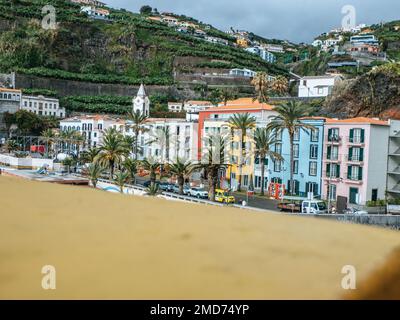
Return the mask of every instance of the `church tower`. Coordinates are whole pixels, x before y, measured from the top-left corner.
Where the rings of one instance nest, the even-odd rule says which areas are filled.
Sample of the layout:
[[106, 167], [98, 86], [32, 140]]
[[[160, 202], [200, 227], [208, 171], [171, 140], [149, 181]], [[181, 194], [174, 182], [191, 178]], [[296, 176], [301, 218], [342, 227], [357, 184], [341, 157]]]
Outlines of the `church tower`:
[[147, 95], [146, 94], [145, 89], [143, 84], [141, 84], [141, 85], [138, 92], [136, 97], [132, 99], [133, 107], [133, 112], [135, 113], [139, 113], [148, 117], [150, 114], [150, 101]]

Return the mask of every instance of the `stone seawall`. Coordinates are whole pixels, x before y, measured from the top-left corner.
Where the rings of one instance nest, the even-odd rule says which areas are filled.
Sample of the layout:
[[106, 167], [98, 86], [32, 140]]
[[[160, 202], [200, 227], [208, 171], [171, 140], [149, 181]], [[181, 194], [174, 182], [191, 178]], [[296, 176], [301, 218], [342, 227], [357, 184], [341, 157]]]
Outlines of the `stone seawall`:
[[329, 214], [331, 215], [320, 215], [314, 216], [318, 218], [331, 219], [347, 223], [351, 223], [369, 225], [373, 225], [393, 229], [400, 230], [400, 215], [358, 215], [335, 215]]

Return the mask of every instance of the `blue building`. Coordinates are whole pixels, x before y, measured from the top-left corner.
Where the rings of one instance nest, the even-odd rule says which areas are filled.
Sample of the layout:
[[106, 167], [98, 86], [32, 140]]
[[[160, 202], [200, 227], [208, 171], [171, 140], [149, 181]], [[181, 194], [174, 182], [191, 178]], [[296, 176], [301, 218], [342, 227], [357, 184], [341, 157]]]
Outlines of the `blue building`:
[[[294, 195], [305, 197], [312, 191], [315, 197], [320, 197], [322, 193], [322, 186], [321, 186], [323, 154], [324, 128], [325, 118], [308, 118], [301, 121], [312, 126], [316, 129], [301, 129], [296, 132], [294, 139], [294, 190]], [[290, 194], [290, 142], [287, 130], [278, 133], [276, 138], [279, 142], [274, 145], [275, 152], [280, 153], [284, 159], [283, 161], [269, 161], [268, 174], [269, 172], [269, 182], [283, 184], [285, 185], [286, 194]]]

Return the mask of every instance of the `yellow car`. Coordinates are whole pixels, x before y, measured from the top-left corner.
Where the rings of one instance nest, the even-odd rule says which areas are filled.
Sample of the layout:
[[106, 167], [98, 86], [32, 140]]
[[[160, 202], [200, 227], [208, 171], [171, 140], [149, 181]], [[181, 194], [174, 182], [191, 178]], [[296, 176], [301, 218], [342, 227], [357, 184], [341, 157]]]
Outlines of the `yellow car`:
[[215, 192], [215, 201], [218, 202], [230, 204], [231, 203], [235, 203], [235, 199], [234, 196], [229, 195], [229, 192], [226, 191], [221, 189], [216, 189]]

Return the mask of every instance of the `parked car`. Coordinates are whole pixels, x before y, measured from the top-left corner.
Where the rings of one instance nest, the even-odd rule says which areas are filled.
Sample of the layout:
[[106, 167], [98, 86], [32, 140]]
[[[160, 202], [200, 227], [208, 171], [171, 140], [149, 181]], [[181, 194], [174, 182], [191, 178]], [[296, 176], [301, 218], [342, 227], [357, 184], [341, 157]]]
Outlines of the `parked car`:
[[201, 198], [206, 199], [208, 198], [208, 192], [203, 188], [198, 188], [194, 187], [189, 190], [188, 195], [192, 196], [193, 197]]
[[[184, 185], [183, 189], [183, 193], [184, 195], [188, 195], [190, 190], [190, 188], [188, 186]], [[171, 190], [175, 193], [178, 193], [179, 195], [179, 185], [174, 185], [173, 188], [173, 190]]]
[[325, 202], [321, 200], [310, 200], [306, 198], [290, 196], [286, 196], [278, 205], [278, 207], [281, 211], [292, 212], [307, 214], [327, 214], [327, 207]]
[[224, 190], [220, 189], [216, 189], [215, 192], [215, 201], [218, 202], [229, 204], [234, 204], [235, 202], [235, 197], [231, 195], [230, 195], [229, 191]]
[[160, 190], [164, 191], [171, 192], [173, 191], [173, 187], [174, 185], [170, 183], [166, 182], [162, 182], [158, 184], [160, 185], [159, 186]]

